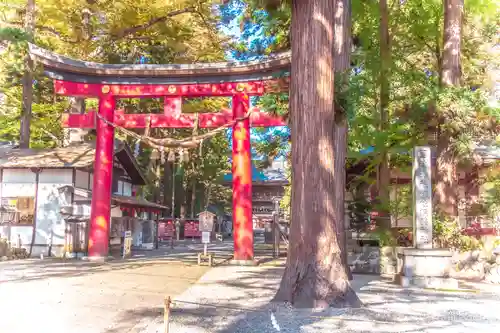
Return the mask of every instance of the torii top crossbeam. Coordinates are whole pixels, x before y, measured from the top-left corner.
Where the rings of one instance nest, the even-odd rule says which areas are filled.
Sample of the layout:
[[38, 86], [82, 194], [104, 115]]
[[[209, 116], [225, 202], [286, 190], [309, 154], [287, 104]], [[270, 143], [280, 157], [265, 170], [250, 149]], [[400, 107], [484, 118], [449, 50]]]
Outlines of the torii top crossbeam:
[[[192, 64], [168, 64], [164, 65], [150, 64], [103, 64], [76, 60], [45, 50], [30, 43], [29, 48], [31, 56], [45, 66], [45, 73], [50, 77], [57, 80], [86, 83], [111, 84], [130, 84], [163, 85], [167, 84], [178, 85], [191, 85], [244, 82], [257, 82], [265, 86], [267, 81], [271, 81], [282, 74], [289, 71], [290, 67], [291, 53], [287, 52], [262, 60], [242, 62], [200, 63]], [[229, 95], [234, 91], [222, 89], [221, 94]], [[163, 95], [164, 91], [156, 95]], [[132, 97], [127, 93], [125, 97]], [[202, 94], [209, 92], [205, 90]], [[273, 82], [268, 82], [270, 86]]]
[[[252, 193], [250, 126], [278, 126], [286, 124], [280, 119], [254, 109], [250, 117], [244, 117], [249, 112], [249, 96], [288, 90], [288, 78], [285, 74], [289, 72], [290, 64], [290, 53], [285, 53], [259, 61], [241, 62], [153, 65], [146, 64], [122, 65], [101, 64], [76, 60], [59, 55], [30, 44], [29, 48], [31, 57], [43, 65], [45, 74], [54, 80], [55, 93], [66, 96], [99, 98], [99, 117], [95, 117], [95, 110], [84, 114], [69, 114], [64, 118], [63, 125], [67, 127], [95, 128], [97, 132], [93, 187], [88, 249], [89, 257], [102, 257], [107, 255], [109, 230], [112, 164], [114, 128], [110, 123], [127, 128], [161, 127], [166, 128], [194, 127], [194, 116], [182, 114], [182, 98], [190, 97], [223, 96], [232, 97], [232, 110], [223, 110], [217, 113], [200, 113], [198, 127], [203, 128], [221, 127], [233, 120], [233, 201], [234, 259], [238, 261], [253, 260]], [[157, 97], [164, 99], [164, 114], [127, 114], [115, 110], [116, 100], [120, 98], [136, 98]]]

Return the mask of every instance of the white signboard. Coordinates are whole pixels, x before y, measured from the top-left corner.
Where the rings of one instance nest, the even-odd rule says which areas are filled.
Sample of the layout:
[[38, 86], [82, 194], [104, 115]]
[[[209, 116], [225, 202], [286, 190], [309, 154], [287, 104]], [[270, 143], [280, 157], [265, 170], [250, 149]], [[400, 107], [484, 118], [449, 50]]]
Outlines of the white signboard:
[[122, 254], [123, 258], [130, 256], [131, 252], [132, 240], [132, 232], [128, 230], [124, 232], [124, 243], [123, 252]]
[[413, 170], [412, 174], [413, 186], [413, 237], [414, 247], [422, 249], [428, 249], [432, 248], [432, 193], [431, 170], [431, 152], [430, 147], [415, 147], [413, 159]]
[[204, 231], [208, 232], [213, 230], [214, 220], [216, 215], [208, 211], [204, 211], [199, 214], [199, 230], [203, 232]]
[[206, 231], [202, 232], [202, 243], [206, 244], [210, 243], [210, 240], [211, 232], [204, 232]]

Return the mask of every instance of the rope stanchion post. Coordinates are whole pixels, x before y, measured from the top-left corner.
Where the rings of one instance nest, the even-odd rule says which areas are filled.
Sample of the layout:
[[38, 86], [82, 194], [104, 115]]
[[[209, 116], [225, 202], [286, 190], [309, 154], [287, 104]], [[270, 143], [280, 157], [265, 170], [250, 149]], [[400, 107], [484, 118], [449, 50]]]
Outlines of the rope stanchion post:
[[169, 333], [169, 328], [170, 310], [172, 302], [170, 296], [166, 296], [164, 302], [164, 333]]

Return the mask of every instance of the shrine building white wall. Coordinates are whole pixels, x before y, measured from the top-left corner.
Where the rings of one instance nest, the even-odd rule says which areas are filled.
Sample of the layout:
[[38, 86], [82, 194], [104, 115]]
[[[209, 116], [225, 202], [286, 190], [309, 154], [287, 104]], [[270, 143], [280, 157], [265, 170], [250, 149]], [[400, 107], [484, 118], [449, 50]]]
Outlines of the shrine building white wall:
[[64, 252], [65, 236], [65, 222], [60, 213], [60, 207], [67, 204], [67, 199], [59, 190], [60, 187], [73, 184], [73, 169], [42, 169], [39, 174], [38, 187], [38, 192], [35, 199], [36, 185], [36, 173], [29, 169], [2, 169], [0, 199], [4, 203], [11, 198], [11, 200], [20, 197], [33, 197], [36, 204], [35, 211], [35, 221], [31, 224], [22, 224], [24, 223], [6, 225], [4, 224], [0, 225], [0, 232], [3, 237], [8, 237], [14, 245], [20, 239], [22, 246], [29, 251], [33, 235], [33, 228], [35, 225], [35, 234], [32, 252], [32, 256], [48, 255], [59, 256]]

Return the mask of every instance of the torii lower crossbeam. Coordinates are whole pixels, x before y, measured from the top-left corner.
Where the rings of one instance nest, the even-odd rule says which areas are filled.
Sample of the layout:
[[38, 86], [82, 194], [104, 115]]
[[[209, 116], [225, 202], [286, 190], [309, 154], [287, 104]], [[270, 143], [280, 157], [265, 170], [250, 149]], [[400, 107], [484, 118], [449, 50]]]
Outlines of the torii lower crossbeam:
[[[193, 128], [195, 124], [196, 120], [194, 115], [186, 114], [175, 115], [167, 114], [126, 114], [121, 110], [116, 110], [114, 114], [113, 123], [119, 126], [130, 129], [135, 128]], [[223, 110], [218, 113], [200, 113], [198, 121], [199, 128], [217, 128], [230, 123], [233, 119], [232, 111], [228, 110]], [[92, 110], [84, 114], [64, 114], [62, 118], [63, 127], [74, 128], [96, 128], [96, 112]], [[259, 111], [259, 108], [253, 108], [250, 118], [250, 125], [253, 127], [265, 127], [282, 126], [286, 125], [282, 120]]]

